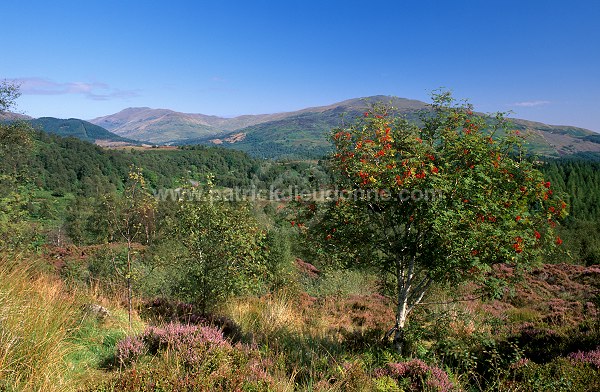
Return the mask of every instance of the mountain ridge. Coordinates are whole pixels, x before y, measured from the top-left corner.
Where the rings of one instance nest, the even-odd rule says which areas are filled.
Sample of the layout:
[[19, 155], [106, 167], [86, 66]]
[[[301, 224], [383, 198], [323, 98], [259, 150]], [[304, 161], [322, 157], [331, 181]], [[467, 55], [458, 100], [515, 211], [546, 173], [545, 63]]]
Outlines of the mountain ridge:
[[[328, 131], [358, 117], [374, 102], [390, 103], [400, 113], [412, 121], [418, 121], [418, 112], [430, 109], [430, 105], [421, 101], [382, 95], [353, 98], [327, 105], [309, 107], [293, 111], [267, 114], [243, 115], [228, 118], [198, 113], [184, 113], [166, 109], [152, 109], [147, 107], [127, 108], [117, 113], [93, 119], [89, 122], [102, 126], [120, 136], [132, 139], [142, 140], [155, 144], [177, 145], [192, 144], [218, 144], [225, 147], [239, 149], [256, 156], [270, 158], [293, 157], [320, 157], [331, 148], [326, 135]], [[509, 118], [515, 128], [531, 134], [530, 144], [538, 154], [548, 156], [557, 156], [575, 154], [581, 152], [600, 153], [600, 134], [581, 127], [553, 125], [528, 120]]]
[[146, 107], [133, 107], [124, 109], [114, 114], [95, 118], [88, 121], [123, 137], [147, 141], [160, 144], [167, 143], [174, 143], [186, 140], [217, 137], [229, 132], [237, 131], [249, 127], [272, 121], [276, 121], [308, 113], [322, 113], [342, 107], [354, 112], [364, 110], [370, 103], [384, 101], [399, 103], [399, 110], [418, 110], [426, 108], [427, 104], [420, 101], [381, 95], [367, 97], [353, 98], [327, 105], [309, 107], [292, 111], [263, 114], [250, 114], [231, 117], [222, 117], [197, 113], [190, 113], [178, 112], [168, 109], [153, 109]]

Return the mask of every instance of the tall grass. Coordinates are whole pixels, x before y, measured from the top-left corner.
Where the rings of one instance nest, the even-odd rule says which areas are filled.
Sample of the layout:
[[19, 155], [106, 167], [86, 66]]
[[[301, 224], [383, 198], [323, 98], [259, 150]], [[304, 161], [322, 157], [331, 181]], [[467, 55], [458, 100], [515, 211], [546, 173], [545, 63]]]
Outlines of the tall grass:
[[296, 384], [295, 390], [314, 390], [314, 385], [320, 380], [326, 379], [338, 365], [338, 358], [343, 354], [343, 350], [339, 343], [330, 339], [327, 335], [326, 328], [321, 319], [313, 320], [308, 320], [296, 298], [280, 291], [280, 293], [259, 298], [239, 298], [229, 302], [223, 311], [231, 318], [248, 334], [252, 337], [253, 342], [259, 346], [264, 355], [271, 358], [283, 368], [291, 382]]
[[288, 333], [302, 334], [306, 328], [301, 312], [291, 298], [286, 293], [280, 293], [277, 295], [269, 295], [261, 298], [255, 297], [247, 297], [230, 300], [225, 306], [224, 313], [230, 317], [246, 332], [258, 333], [263, 338], [270, 338], [283, 332]]
[[10, 257], [0, 255], [0, 390], [17, 391], [67, 391], [72, 389], [70, 380], [66, 379], [69, 372], [66, 358], [73, 348], [68, 339], [71, 329], [76, 327], [80, 317], [72, 297], [66, 295], [62, 284], [59, 280], [37, 273], [33, 263], [22, 257]]

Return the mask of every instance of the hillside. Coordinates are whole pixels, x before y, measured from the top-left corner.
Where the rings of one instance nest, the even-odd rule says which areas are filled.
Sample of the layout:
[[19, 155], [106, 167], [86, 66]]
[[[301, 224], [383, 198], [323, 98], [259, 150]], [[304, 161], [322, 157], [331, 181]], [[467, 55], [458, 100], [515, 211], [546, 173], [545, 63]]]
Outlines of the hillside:
[[[322, 107], [309, 108], [301, 111], [289, 113], [286, 117], [237, 130], [237, 134], [243, 134], [244, 138], [237, 142], [231, 143], [223, 143], [223, 145], [242, 150], [254, 156], [270, 158], [280, 158], [284, 157], [297, 158], [311, 157], [316, 158], [321, 157], [329, 151], [330, 145], [328, 138], [328, 131], [351, 121], [362, 115], [366, 107], [377, 102], [388, 103], [397, 108], [398, 112], [410, 119], [416, 121], [418, 112], [427, 108], [425, 103], [418, 101], [382, 96], [374, 96], [372, 97], [348, 100], [335, 104]], [[214, 139], [209, 141], [214, 143]], [[193, 141], [184, 141], [188, 143]]]
[[218, 133], [216, 129], [210, 124], [211, 116], [207, 116], [199, 114], [186, 114], [164, 109], [136, 108], [129, 108], [115, 114], [90, 120], [91, 123], [101, 126], [114, 133], [120, 136], [133, 139], [146, 141], [151, 143], [160, 144], [165, 144], [176, 140], [201, 137]]
[[69, 119], [61, 119], [50, 117], [43, 117], [29, 120], [32, 126], [36, 129], [41, 130], [47, 133], [53, 134], [64, 137], [74, 137], [88, 142], [102, 144], [111, 143], [116, 143], [139, 144], [139, 142], [119, 136], [101, 127], [83, 120], [71, 118]]
[[[325, 106], [308, 108], [296, 111], [270, 114], [245, 115], [229, 118], [199, 114], [183, 113], [165, 109], [137, 108], [127, 108], [115, 114], [89, 120], [94, 124], [98, 125], [121, 136], [161, 144], [171, 143], [182, 144], [230, 137], [232, 133], [242, 130], [246, 133], [255, 129], [260, 132], [263, 128], [258, 125], [271, 123], [283, 129], [289, 128], [288, 121], [301, 124], [301, 126], [320, 130], [324, 125], [328, 129], [339, 125], [340, 114], [351, 112], [355, 114], [361, 112], [368, 104], [376, 101], [391, 102], [401, 110], [416, 110], [426, 108], [425, 104], [421, 102], [383, 96], [353, 99]], [[322, 138], [321, 132], [308, 138], [318, 144], [322, 144]], [[297, 135], [291, 135], [297, 139]], [[331, 113], [335, 114], [332, 118]]]
[[19, 113], [7, 112], [0, 112], [0, 122], [7, 121], [23, 120], [27, 120], [31, 119], [31, 117]]
[[375, 102], [384, 102], [393, 104], [401, 112], [409, 115], [427, 107], [425, 103], [419, 101], [383, 96], [352, 99], [324, 106], [307, 108], [296, 111], [270, 114], [246, 115], [229, 118], [196, 114], [182, 113], [164, 109], [136, 108], [129, 108], [115, 114], [89, 120], [95, 124], [101, 126], [123, 137], [160, 144], [223, 144], [227, 146], [235, 143], [235, 148], [262, 157], [279, 157], [287, 155], [310, 157], [323, 154], [329, 145], [325, 135], [327, 131], [342, 124], [345, 118], [351, 120], [363, 112], [366, 107]]
[[512, 119], [513, 127], [529, 134], [529, 144], [531, 149], [538, 154], [550, 157], [555, 157], [591, 153], [600, 153], [600, 134], [586, 129], [570, 126], [563, 126], [551, 125], [519, 119]]
[[[425, 102], [380, 95], [363, 98], [356, 98], [324, 106], [306, 108], [298, 111], [271, 114], [249, 115], [227, 118], [197, 114], [182, 113], [164, 109], [130, 108], [115, 114], [94, 119], [90, 121], [124, 137], [159, 144], [215, 144], [244, 151], [258, 157], [275, 158], [289, 157], [298, 158], [312, 158], [319, 157], [328, 152], [330, 146], [327, 135], [330, 130], [356, 118], [370, 105], [376, 102], [389, 103], [410, 120], [416, 121], [418, 112], [429, 108]], [[600, 153], [600, 135], [590, 130], [568, 126], [557, 126], [513, 118], [515, 128], [530, 134], [530, 145], [533, 152], [543, 156], [554, 157], [585, 153]]]

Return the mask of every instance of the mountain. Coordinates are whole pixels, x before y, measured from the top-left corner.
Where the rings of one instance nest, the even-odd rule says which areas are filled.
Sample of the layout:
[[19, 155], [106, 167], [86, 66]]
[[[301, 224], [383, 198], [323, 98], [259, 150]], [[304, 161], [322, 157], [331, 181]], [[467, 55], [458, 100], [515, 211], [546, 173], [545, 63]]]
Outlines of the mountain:
[[[359, 116], [372, 104], [378, 102], [389, 103], [410, 120], [417, 121], [419, 111], [429, 110], [429, 105], [420, 101], [379, 95], [363, 98], [351, 99], [325, 106], [313, 107], [291, 112], [255, 115], [247, 115], [229, 118], [199, 114], [182, 113], [164, 109], [130, 108], [115, 114], [91, 120], [90, 121], [124, 137], [160, 144], [216, 144], [245, 151], [255, 156], [270, 158], [315, 158], [327, 153], [331, 147], [326, 136], [331, 129], [353, 121]], [[546, 156], [556, 156], [586, 153], [600, 153], [600, 134], [585, 129], [568, 126], [557, 126], [518, 119], [511, 119], [515, 128], [530, 134], [529, 144], [535, 153]]]
[[211, 125], [211, 121], [218, 121], [219, 117], [199, 114], [187, 114], [165, 109], [153, 109], [145, 108], [129, 108], [115, 114], [90, 120], [90, 122], [106, 129], [120, 136], [133, 139], [146, 141], [157, 144], [164, 144], [178, 140], [196, 138], [212, 135], [220, 132]]
[[554, 157], [575, 155], [600, 154], [600, 134], [596, 132], [580, 127], [552, 125], [520, 119], [511, 119], [514, 128], [526, 133], [528, 136], [527, 140], [529, 148], [534, 152], [539, 155], [550, 157]]
[[183, 113], [165, 109], [153, 109], [145, 107], [138, 108], [127, 108], [118, 113], [90, 120], [91, 123], [101, 126], [114, 133], [124, 137], [160, 144], [178, 143], [184, 140], [202, 140], [215, 137], [234, 131], [266, 122], [281, 120], [311, 110], [322, 111], [324, 108], [313, 108], [301, 110], [296, 112], [252, 115], [245, 115], [229, 118], [201, 114]]
[[[239, 133], [254, 134], [250, 139], [239, 145], [240, 147], [253, 143], [261, 143], [263, 139], [270, 139], [272, 127], [280, 128], [274, 133], [289, 130], [289, 134], [282, 138], [277, 137], [272, 147], [284, 146], [290, 140], [293, 148], [300, 148], [304, 144], [309, 149], [328, 144], [323, 138], [323, 131], [339, 125], [344, 114], [354, 117], [360, 113], [371, 103], [378, 101], [391, 102], [402, 111], [413, 111], [425, 108], [425, 104], [419, 101], [383, 96], [376, 96], [365, 98], [353, 99], [325, 106], [307, 108], [296, 111], [270, 114], [246, 115], [228, 118], [198, 114], [176, 112], [168, 109], [153, 109], [145, 107], [125, 109], [118, 113], [90, 120], [91, 123], [101, 126], [118, 135], [129, 138], [159, 144], [209, 143], [212, 139], [218, 145], [225, 139], [243, 140], [234, 136]], [[261, 124], [271, 124], [267, 129]], [[252, 148], [242, 148], [248, 151]], [[264, 134], [260, 135], [264, 129]]]
[[308, 108], [298, 111], [278, 114], [263, 122], [230, 132], [218, 138], [203, 138], [181, 141], [177, 144], [212, 143], [245, 151], [254, 156], [273, 158], [287, 157], [291, 158], [320, 157], [327, 153], [331, 147], [326, 134], [332, 129], [349, 122], [353, 122], [357, 117], [362, 116], [366, 108], [375, 103], [379, 102], [388, 103], [397, 108], [399, 113], [416, 121], [419, 111], [427, 109], [427, 105], [423, 102], [386, 96], [372, 96], [372, 97], [352, 99], [325, 106]]
[[93, 143], [104, 145], [115, 144], [140, 144], [140, 142], [119, 136], [101, 127], [86, 121], [72, 118], [68, 119], [61, 119], [50, 117], [42, 117], [40, 118], [28, 120], [34, 128], [49, 133], [58, 135], [64, 137], [75, 137], [79, 139]]
[[[213, 143], [245, 151], [254, 156], [270, 158], [290, 157], [295, 158], [318, 158], [327, 153], [331, 147], [326, 136], [331, 129], [352, 121], [363, 114], [365, 108], [376, 102], [389, 103], [409, 120], [417, 122], [419, 112], [430, 108], [425, 102], [382, 96], [364, 98], [349, 100], [323, 107], [305, 109], [297, 112], [289, 113], [279, 119], [261, 123], [227, 133], [217, 138], [203, 138], [178, 142], [178, 144]], [[519, 119], [510, 119], [513, 127], [528, 135], [529, 150], [539, 155], [550, 157], [570, 155], [600, 154], [600, 134], [583, 128], [551, 125]]]

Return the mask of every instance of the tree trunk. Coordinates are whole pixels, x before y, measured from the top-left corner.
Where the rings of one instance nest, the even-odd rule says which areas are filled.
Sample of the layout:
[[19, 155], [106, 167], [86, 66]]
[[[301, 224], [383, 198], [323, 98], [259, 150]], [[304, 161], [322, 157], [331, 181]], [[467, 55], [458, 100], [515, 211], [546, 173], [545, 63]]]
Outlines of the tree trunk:
[[393, 340], [393, 344], [395, 349], [400, 355], [404, 355], [406, 350], [406, 346], [405, 325], [407, 320], [408, 310], [407, 302], [408, 298], [407, 292], [403, 290], [399, 292], [398, 299], [398, 306], [397, 311], [395, 328], [395, 332]]
[[396, 262], [397, 286], [397, 307], [395, 329], [395, 333], [393, 343], [396, 350], [400, 355], [406, 355], [407, 347], [406, 348], [405, 323], [406, 325], [408, 315], [412, 309], [409, 303], [410, 297], [414, 288], [412, 287], [415, 268], [415, 255], [412, 255], [408, 261], [408, 265], [405, 265], [399, 257]]
[[131, 266], [131, 241], [128, 240], [127, 259], [127, 280], [128, 302], [128, 319], [129, 329], [131, 332], [132, 326], [132, 296], [131, 273], [132, 275]]

